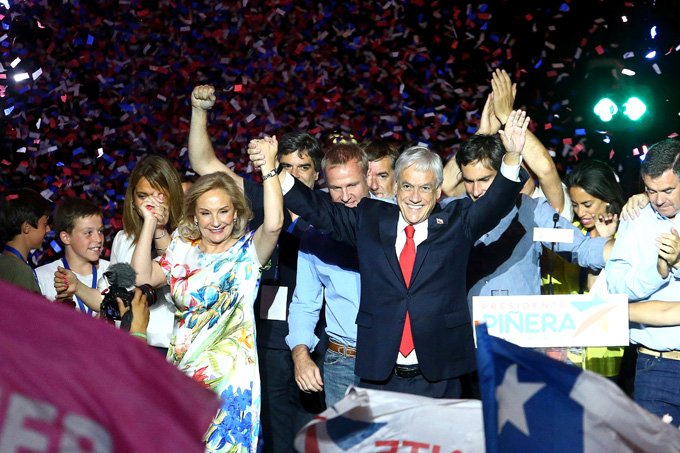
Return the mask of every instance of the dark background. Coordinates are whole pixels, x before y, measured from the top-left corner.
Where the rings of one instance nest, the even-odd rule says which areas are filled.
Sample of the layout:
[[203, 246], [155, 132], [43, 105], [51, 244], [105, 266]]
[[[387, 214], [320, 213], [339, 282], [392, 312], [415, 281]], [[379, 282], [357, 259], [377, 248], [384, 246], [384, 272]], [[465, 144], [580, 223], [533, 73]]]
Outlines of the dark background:
[[[325, 141], [333, 131], [359, 139], [380, 136], [403, 147], [420, 142], [428, 144], [446, 160], [477, 127], [493, 67], [505, 68], [519, 84], [516, 105], [527, 109], [537, 135], [550, 148], [563, 175], [579, 159], [594, 157], [610, 162], [628, 195], [639, 190], [639, 157], [632, 152], [678, 132], [680, 104], [677, 90], [680, 1], [493, 1], [477, 3], [413, 0], [407, 2], [331, 1], [193, 1], [73, 1], [9, 2], [9, 10], [0, 5], [0, 131], [0, 189], [31, 185], [55, 201], [64, 196], [90, 196], [103, 206], [109, 235], [121, 227], [120, 215], [127, 174], [141, 155], [154, 152], [170, 157], [184, 176], [191, 177], [186, 151], [190, 112], [189, 95], [195, 84], [212, 83], [218, 88], [218, 102], [211, 117], [211, 131], [218, 154], [246, 175], [250, 172], [244, 150], [250, 138], [302, 128]], [[625, 122], [622, 115], [605, 125], [595, 118], [591, 108], [602, 93], [624, 100], [629, 92], [641, 93], [650, 110], [640, 123]], [[43, 75], [16, 83], [14, 74], [40, 70]], [[53, 259], [54, 247], [47, 247], [35, 260]], [[620, 74], [623, 67], [637, 72], [632, 78]], [[654, 60], [644, 58], [651, 49], [658, 53]], [[654, 25], [658, 33], [653, 40], [649, 32]]]

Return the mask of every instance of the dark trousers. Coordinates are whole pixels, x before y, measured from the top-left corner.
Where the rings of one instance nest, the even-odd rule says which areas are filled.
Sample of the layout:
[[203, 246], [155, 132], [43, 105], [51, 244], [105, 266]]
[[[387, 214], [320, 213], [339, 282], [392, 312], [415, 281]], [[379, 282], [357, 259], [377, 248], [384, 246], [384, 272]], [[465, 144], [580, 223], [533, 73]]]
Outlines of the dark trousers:
[[429, 381], [421, 374], [413, 377], [405, 378], [392, 374], [386, 381], [373, 381], [360, 379], [359, 387], [405, 393], [436, 398], [442, 398], [457, 399], [461, 398], [462, 392], [461, 380], [456, 378], [438, 381]]
[[258, 356], [262, 388], [261, 396], [262, 400], [261, 416], [263, 447], [262, 451], [266, 453], [291, 452], [295, 451], [293, 445], [295, 436], [300, 429], [318, 413], [325, 409], [323, 392], [306, 394], [300, 391], [294, 379], [294, 369], [290, 350], [271, 349], [258, 347]]

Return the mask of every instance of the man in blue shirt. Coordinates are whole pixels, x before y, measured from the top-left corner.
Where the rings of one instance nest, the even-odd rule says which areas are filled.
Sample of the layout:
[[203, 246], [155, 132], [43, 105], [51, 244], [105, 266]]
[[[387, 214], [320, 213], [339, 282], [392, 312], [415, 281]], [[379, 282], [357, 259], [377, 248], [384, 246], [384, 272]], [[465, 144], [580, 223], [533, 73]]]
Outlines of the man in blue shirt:
[[[347, 387], [355, 383], [354, 367], [357, 329], [355, 321], [357, 315], [360, 297], [360, 280], [356, 249], [344, 243], [333, 240], [330, 236], [312, 227], [301, 240], [298, 256], [297, 284], [289, 312], [289, 333], [286, 340], [292, 351], [296, 382], [303, 392], [318, 392], [325, 389], [326, 404], [330, 407], [343, 397]], [[356, 144], [335, 144], [326, 151], [322, 164], [331, 199], [353, 209], [369, 192], [366, 177], [368, 166], [367, 156]], [[325, 299], [326, 332], [329, 338], [323, 369], [323, 377], [310, 355], [319, 340], [314, 332]]]
[[[533, 229], [537, 227], [570, 229], [574, 231], [574, 240], [570, 243], [555, 243], [555, 251], [584, 267], [600, 269], [605, 265], [605, 245], [608, 252], [613, 244], [604, 238], [592, 238], [585, 236], [568, 221], [557, 214], [544, 198], [535, 199], [523, 194], [517, 199], [515, 206], [499, 223], [496, 227], [481, 237], [475, 244], [469, 259], [467, 281], [469, 305], [473, 296], [506, 295], [539, 295], [541, 284], [539, 262], [543, 246], [550, 248], [551, 243], [533, 241]], [[484, 195], [500, 169], [503, 150], [500, 138], [496, 135], [482, 135], [470, 137], [455, 157], [462, 172], [462, 178], [468, 196], [475, 202]]]
[[[680, 238], [678, 234], [680, 230], [680, 166], [680, 142], [676, 139], [666, 139], [652, 146], [641, 166], [641, 174], [650, 203], [640, 210], [640, 216], [634, 219], [622, 221], [618, 229], [616, 244], [605, 268], [609, 292], [626, 294], [631, 302], [650, 300], [677, 301], [680, 293]], [[630, 336], [633, 343], [638, 345], [638, 355], [634, 388], [634, 400], [643, 407], [658, 416], [671, 415], [673, 425], [680, 426], [680, 391], [677, 386], [680, 381], [680, 326], [664, 327], [652, 327], [631, 322]]]

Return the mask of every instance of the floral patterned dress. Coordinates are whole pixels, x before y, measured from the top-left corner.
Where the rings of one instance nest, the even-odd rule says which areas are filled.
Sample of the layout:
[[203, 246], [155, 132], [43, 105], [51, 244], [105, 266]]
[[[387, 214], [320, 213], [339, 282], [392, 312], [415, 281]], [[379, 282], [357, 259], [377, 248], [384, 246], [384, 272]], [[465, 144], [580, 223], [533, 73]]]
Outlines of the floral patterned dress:
[[168, 278], [172, 295], [177, 308], [175, 328], [168, 353], [168, 360], [199, 383], [217, 393], [222, 400], [222, 405], [206, 434], [206, 452], [256, 452], [259, 429], [260, 399], [260, 384], [256, 352], [253, 304], [256, 296], [261, 272], [253, 241], [254, 232], [248, 232], [225, 253], [208, 254], [201, 251], [197, 241], [188, 242], [175, 235], [160, 263]]

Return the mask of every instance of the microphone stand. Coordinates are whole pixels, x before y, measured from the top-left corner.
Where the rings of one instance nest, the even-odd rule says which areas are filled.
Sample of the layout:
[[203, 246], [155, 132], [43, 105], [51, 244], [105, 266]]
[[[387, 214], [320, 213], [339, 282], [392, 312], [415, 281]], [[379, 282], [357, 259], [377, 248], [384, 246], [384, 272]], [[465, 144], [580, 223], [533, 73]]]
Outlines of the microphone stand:
[[[553, 279], [554, 265], [554, 261], [555, 257], [554, 256], [555, 242], [551, 242], [551, 254], [549, 262], [549, 274], [548, 295], [554, 295]], [[553, 224], [554, 222], [553, 228], [556, 229], [557, 227], [557, 223], [559, 219], [559, 214], [554, 212], [553, 219]]]

